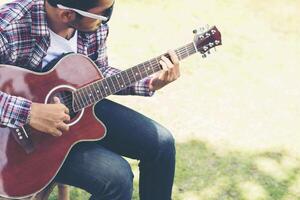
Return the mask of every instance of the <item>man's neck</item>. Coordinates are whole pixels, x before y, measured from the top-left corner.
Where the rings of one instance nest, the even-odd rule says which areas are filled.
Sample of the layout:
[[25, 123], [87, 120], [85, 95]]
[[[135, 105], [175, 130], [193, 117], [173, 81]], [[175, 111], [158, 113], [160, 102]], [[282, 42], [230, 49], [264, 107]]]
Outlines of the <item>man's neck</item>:
[[67, 26], [59, 20], [59, 18], [57, 15], [56, 8], [53, 7], [45, 0], [45, 8], [47, 19], [48, 27], [55, 33], [67, 39], [71, 39], [75, 32], [75, 29]]

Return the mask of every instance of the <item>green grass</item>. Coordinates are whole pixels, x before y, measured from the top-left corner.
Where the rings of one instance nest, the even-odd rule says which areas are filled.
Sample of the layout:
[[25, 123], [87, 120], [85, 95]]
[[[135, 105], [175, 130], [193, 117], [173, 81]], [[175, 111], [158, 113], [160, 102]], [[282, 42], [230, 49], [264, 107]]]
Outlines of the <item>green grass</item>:
[[[269, 151], [252, 153], [234, 151], [232, 152], [217, 152], [209, 146], [199, 141], [193, 141], [186, 144], [179, 145], [179, 161], [177, 167], [177, 171], [175, 185], [175, 199], [261, 199], [279, 200], [280, 199], [295, 199], [300, 198], [300, 193], [296, 191], [290, 191], [291, 188], [300, 186], [296, 181], [300, 174], [300, 159], [296, 159], [292, 156], [280, 151], [270, 152]], [[278, 177], [266, 168], [269, 164], [280, 173], [282, 173], [282, 177]], [[292, 159], [294, 166], [285, 167], [284, 161]]]
[[[215, 149], [211, 146], [199, 141], [194, 140], [186, 143], [177, 144], [177, 162], [175, 183], [173, 191], [173, 198], [176, 200], [221, 199], [244, 200], [248, 199], [283, 200], [293, 200], [300, 199], [300, 180], [300, 159], [293, 155], [291, 155], [284, 151], [266, 151], [253, 153], [236, 151], [228, 152], [221, 152]], [[71, 193], [71, 199], [77, 200], [88, 199], [89, 195], [85, 192], [81, 190], [72, 188]], [[134, 182], [134, 190], [133, 199], [138, 200], [138, 170], [136, 161], [131, 161], [133, 169], [136, 174]], [[56, 193], [53, 192], [50, 200], [57, 199]]]

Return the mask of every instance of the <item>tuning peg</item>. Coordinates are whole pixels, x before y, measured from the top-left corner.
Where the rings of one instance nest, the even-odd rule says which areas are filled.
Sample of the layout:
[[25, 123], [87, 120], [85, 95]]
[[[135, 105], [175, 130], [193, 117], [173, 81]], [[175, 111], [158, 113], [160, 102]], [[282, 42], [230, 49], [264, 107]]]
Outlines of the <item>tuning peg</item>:
[[215, 46], [214, 49], [215, 53], [217, 50]]
[[203, 40], [204, 38], [203, 34], [202, 36], [201, 34], [199, 37], [200, 40]]
[[210, 34], [208, 33], [204, 34], [207, 36], [205, 37], [210, 37]]
[[211, 53], [209, 49], [207, 52], [209, 55]]
[[202, 54], [202, 58], [206, 58], [208, 56], [205, 54], [206, 53]]
[[195, 29], [193, 30], [193, 34], [197, 34], [198, 31]]

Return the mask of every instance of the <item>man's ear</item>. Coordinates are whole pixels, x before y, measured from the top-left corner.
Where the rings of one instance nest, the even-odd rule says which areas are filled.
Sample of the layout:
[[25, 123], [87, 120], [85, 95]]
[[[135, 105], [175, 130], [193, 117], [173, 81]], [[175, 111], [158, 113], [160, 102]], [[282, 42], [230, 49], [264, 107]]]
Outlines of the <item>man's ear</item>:
[[70, 10], [64, 10], [60, 12], [59, 15], [59, 16], [63, 23], [68, 23], [75, 20], [76, 18], [76, 13], [74, 11]]

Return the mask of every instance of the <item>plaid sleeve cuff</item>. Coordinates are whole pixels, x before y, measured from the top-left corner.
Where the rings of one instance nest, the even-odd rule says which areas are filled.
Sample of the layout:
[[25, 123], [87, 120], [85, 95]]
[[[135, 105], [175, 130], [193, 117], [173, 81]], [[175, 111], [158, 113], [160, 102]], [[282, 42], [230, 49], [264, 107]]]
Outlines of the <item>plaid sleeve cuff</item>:
[[132, 85], [133, 89], [135, 95], [144, 96], [153, 96], [154, 92], [155, 91], [150, 91], [150, 87], [149, 86], [151, 78], [150, 77], [146, 77], [148, 78], [142, 79], [143, 80], [136, 82], [133, 86]]
[[27, 121], [28, 116], [30, 111], [32, 102], [23, 98], [7, 95], [2, 93], [0, 102], [1, 107], [0, 109], [1, 113], [0, 114], [1, 120], [1, 124], [8, 127], [13, 128], [18, 128], [23, 126]]

